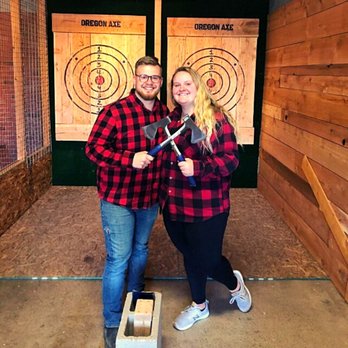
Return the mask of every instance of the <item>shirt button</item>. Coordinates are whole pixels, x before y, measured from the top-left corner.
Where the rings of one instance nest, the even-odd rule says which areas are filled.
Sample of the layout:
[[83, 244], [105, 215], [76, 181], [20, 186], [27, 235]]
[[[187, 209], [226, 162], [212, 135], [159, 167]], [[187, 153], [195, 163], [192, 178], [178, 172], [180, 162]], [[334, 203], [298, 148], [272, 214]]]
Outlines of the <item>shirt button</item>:
[[171, 193], [172, 191], [173, 190], [169, 190], [168, 193]]
[[173, 163], [175, 162], [170, 162], [171, 165], [175, 164]]
[[168, 178], [171, 180], [174, 178], [170, 177]]

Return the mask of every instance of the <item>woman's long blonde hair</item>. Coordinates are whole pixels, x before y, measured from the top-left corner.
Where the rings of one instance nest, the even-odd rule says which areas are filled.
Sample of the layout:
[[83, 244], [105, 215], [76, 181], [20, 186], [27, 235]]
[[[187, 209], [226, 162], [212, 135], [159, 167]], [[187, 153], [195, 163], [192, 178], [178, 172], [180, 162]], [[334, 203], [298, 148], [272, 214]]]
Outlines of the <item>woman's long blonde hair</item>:
[[201, 77], [195, 70], [189, 67], [183, 66], [176, 69], [171, 80], [171, 95], [172, 101], [175, 106], [180, 106], [175, 100], [172, 93], [173, 87], [173, 82], [175, 75], [179, 72], [185, 72], [189, 73], [197, 89], [197, 93], [194, 105], [195, 124], [206, 134], [206, 137], [202, 144], [203, 149], [212, 152], [212, 146], [210, 140], [212, 134], [216, 132], [217, 121], [215, 117], [216, 112], [224, 114], [227, 120], [234, 128], [236, 137], [237, 135], [237, 123], [234, 117], [223, 107], [217, 103], [206, 86]]

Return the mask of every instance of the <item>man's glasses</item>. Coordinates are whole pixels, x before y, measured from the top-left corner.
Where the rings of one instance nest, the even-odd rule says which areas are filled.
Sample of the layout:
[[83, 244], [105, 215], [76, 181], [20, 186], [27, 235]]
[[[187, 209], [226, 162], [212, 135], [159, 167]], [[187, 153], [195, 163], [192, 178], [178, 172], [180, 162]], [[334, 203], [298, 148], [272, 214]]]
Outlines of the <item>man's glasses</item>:
[[152, 82], [157, 83], [161, 81], [162, 79], [162, 77], [158, 75], [154, 75], [150, 76], [145, 74], [136, 75], [138, 74], [135, 75], [138, 77], [140, 82], [143, 83], [147, 82], [150, 78]]

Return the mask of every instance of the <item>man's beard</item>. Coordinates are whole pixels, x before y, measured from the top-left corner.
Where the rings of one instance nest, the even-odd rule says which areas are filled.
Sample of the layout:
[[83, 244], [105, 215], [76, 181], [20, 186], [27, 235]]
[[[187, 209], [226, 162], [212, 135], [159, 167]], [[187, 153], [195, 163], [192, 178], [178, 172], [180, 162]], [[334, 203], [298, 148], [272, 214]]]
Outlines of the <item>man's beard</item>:
[[140, 89], [140, 91], [138, 90], [137, 92], [140, 97], [145, 100], [154, 100], [156, 97], [159, 91], [158, 90], [154, 90], [151, 94], [143, 93]]

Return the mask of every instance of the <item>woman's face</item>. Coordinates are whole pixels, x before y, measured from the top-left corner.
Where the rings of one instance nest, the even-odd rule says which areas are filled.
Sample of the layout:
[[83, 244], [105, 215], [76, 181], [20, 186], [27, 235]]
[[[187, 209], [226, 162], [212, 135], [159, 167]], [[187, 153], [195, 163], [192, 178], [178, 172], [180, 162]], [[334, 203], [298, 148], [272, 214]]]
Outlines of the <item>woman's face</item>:
[[174, 75], [173, 79], [172, 92], [174, 100], [180, 105], [186, 107], [194, 105], [194, 101], [197, 94], [197, 89], [192, 79], [191, 75], [187, 72], [183, 71], [179, 71]]

